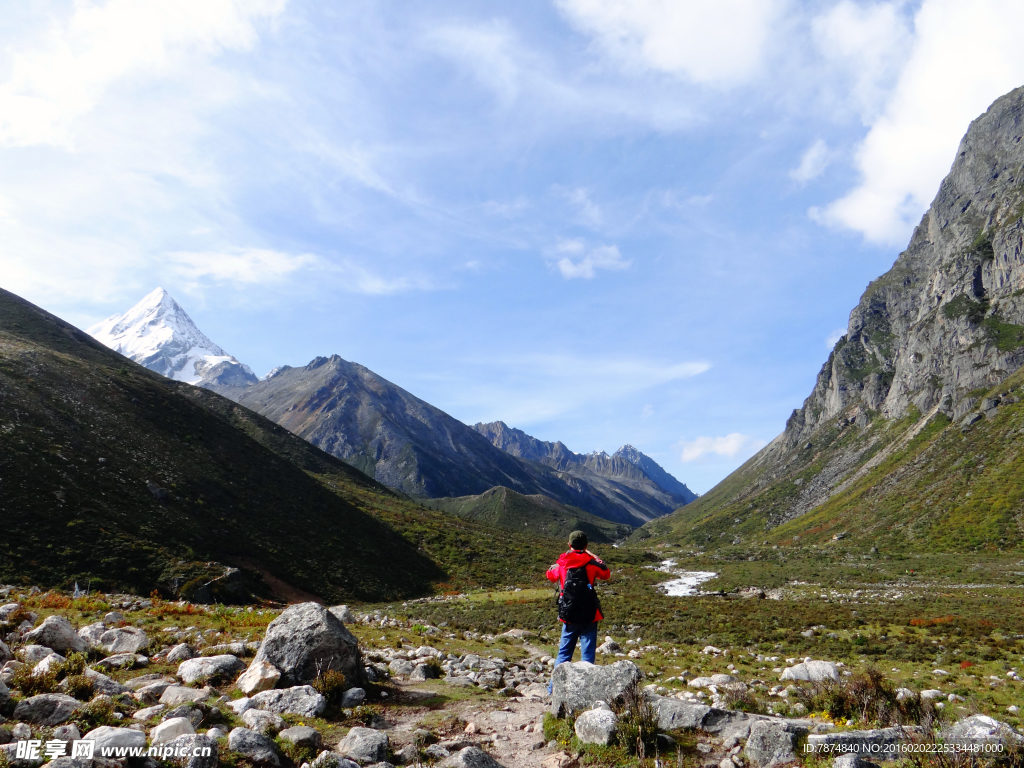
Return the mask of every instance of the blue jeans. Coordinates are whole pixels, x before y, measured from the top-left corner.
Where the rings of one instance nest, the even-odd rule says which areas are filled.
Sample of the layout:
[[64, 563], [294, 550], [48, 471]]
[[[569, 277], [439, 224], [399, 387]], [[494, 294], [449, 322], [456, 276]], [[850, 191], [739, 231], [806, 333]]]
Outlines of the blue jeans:
[[[555, 664], [555, 669], [561, 663], [571, 661], [578, 639], [580, 644], [582, 661], [595, 663], [595, 657], [597, 641], [598, 621], [584, 624], [563, 624], [560, 645]], [[548, 692], [551, 693], [553, 683], [549, 682]]]

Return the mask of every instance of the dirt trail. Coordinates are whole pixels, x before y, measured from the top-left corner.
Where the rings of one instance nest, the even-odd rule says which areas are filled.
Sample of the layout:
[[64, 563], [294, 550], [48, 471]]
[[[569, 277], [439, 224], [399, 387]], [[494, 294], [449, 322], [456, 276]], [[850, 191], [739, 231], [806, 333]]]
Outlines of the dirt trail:
[[[454, 752], [463, 747], [473, 744], [482, 747], [507, 768], [540, 768], [542, 761], [558, 749], [535, 748], [545, 740], [541, 729], [547, 698], [535, 694], [503, 700], [487, 699], [483, 698], [454, 702], [445, 707], [444, 712], [474, 726], [470, 734], [464, 731], [440, 738], [440, 743]], [[392, 711], [387, 716], [390, 726], [387, 731], [395, 749], [412, 742], [413, 734], [429, 710], [410, 710], [396, 717]], [[400, 688], [407, 702], [431, 696], [414, 684], [403, 681], [394, 681], [394, 685]]]

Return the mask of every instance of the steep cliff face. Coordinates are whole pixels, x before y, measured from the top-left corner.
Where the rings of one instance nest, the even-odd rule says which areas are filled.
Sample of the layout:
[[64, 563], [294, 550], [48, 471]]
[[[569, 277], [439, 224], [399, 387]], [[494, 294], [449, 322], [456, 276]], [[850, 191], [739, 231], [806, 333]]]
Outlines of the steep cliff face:
[[[1024, 479], [1024, 454], [1018, 456], [1016, 441], [1024, 419], [1020, 388], [1024, 376], [1024, 312], [1024, 87], [999, 98], [968, 130], [935, 199], [891, 269], [870, 284], [850, 316], [847, 332], [836, 344], [802, 407], [794, 411], [781, 435], [709, 493], [668, 518], [651, 523], [635, 535], [682, 539], [704, 546], [739, 546], [759, 540], [773, 542], [815, 541], [856, 529], [862, 542], [885, 539], [901, 546], [954, 546], [957, 541], [1010, 547], [1024, 542], [1024, 493], [1016, 490]], [[1001, 474], [995, 483], [978, 489], [972, 467], [991, 468], [997, 464]], [[971, 529], [985, 532], [967, 540], [961, 534]]]
[[905, 250], [888, 273], [871, 283], [850, 317], [847, 334], [839, 341], [819, 375], [813, 393], [786, 425], [786, 442], [793, 445], [827, 421], [845, 412], [864, 425], [875, 411], [890, 419], [903, 416], [912, 404], [924, 414], [936, 407], [951, 417], [964, 414], [973, 405], [971, 393], [997, 384], [1024, 363], [1024, 204], [1024, 91], [1023, 87], [1001, 98], [971, 125], [958, 150], [952, 168]]

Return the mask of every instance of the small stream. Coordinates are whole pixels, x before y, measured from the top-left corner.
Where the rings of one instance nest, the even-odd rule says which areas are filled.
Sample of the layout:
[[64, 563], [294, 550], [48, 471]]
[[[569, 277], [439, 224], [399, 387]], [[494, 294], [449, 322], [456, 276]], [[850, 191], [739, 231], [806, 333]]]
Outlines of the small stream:
[[655, 585], [657, 589], [668, 596], [682, 597], [697, 594], [699, 585], [716, 577], [718, 574], [714, 572], [698, 571], [685, 571], [678, 568], [674, 559], [666, 559], [657, 567], [658, 571], [667, 573], [677, 577], [672, 580]]

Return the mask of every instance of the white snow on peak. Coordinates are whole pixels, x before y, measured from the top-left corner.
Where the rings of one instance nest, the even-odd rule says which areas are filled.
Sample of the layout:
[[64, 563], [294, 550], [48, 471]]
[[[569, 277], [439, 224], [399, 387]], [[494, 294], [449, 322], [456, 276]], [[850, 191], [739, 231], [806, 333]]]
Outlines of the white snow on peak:
[[238, 365], [252, 376], [252, 371], [205, 336], [181, 307], [163, 288], [157, 288], [126, 312], [110, 317], [88, 329], [88, 333], [105, 345], [136, 362], [169, 378], [192, 384], [198, 384], [214, 366], [226, 362]]

